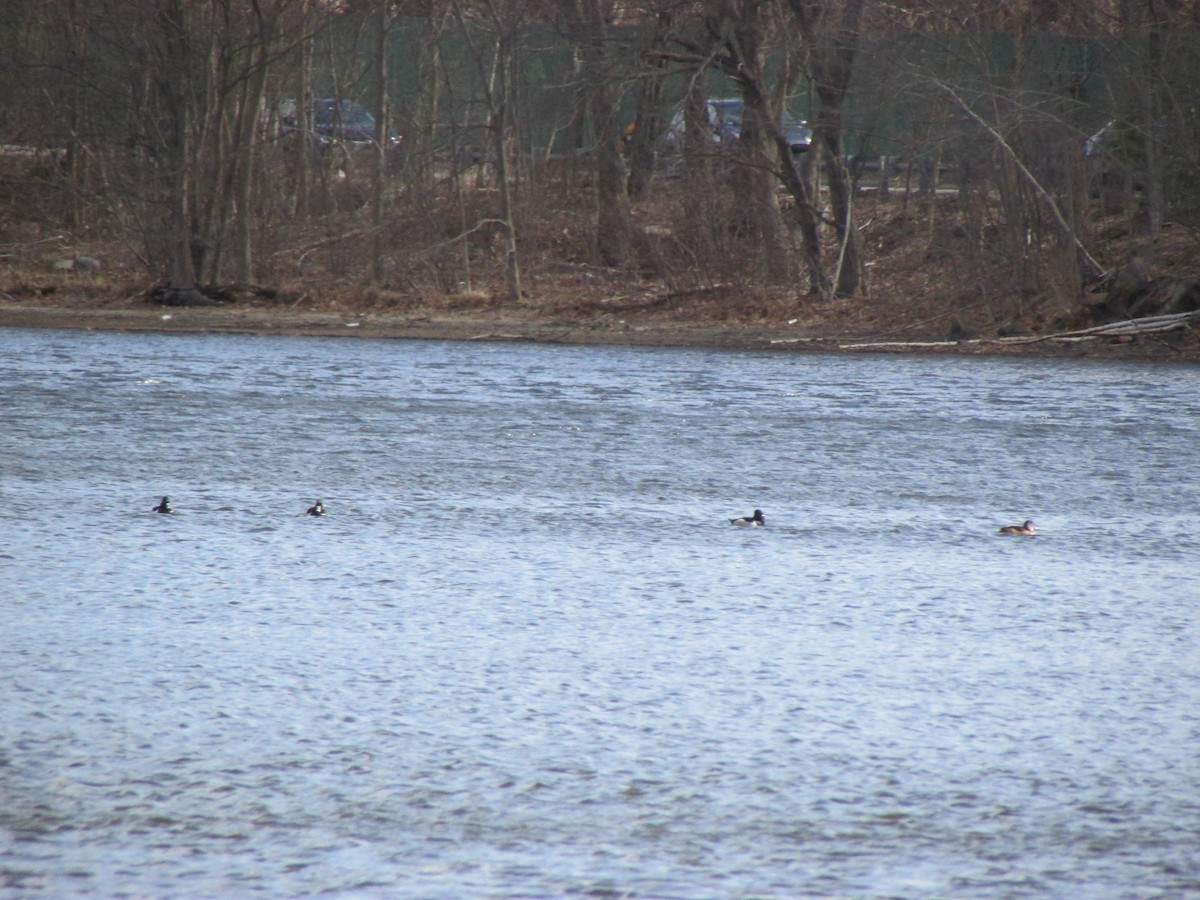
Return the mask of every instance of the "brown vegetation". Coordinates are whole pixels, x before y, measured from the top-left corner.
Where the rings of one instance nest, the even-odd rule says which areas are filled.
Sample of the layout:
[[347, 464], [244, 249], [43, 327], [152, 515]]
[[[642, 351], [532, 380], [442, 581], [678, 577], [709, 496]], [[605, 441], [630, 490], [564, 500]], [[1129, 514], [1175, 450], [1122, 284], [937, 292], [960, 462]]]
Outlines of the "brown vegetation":
[[34, 304], [124, 313], [120, 322], [171, 323], [169, 327], [260, 327], [265, 318], [352, 319], [365, 333], [452, 332], [633, 340], [810, 346], [840, 338], [873, 348], [912, 345], [1010, 352], [1048, 346], [1194, 355], [1200, 123], [1191, 88], [1200, 46], [1188, 9], [1132, 5], [944, 4], [913, 13], [859, 0], [729, 0], [700, 4], [660, 0], [357, 0], [271, 0], [246, 6], [210, 0], [17, 0], [0, 6], [0, 26], [15, 36], [0, 54], [0, 86], [10, 101], [0, 114], [0, 320]]
[[[470, 258], [471, 282], [432, 290], [371, 285], [356, 276], [370, 266], [371, 243], [355, 237], [358, 214], [346, 214], [278, 229], [270, 284], [222, 286], [180, 296], [146, 283], [143, 268], [118, 245], [82, 242], [27, 226], [0, 248], [6, 265], [0, 272], [0, 323], [105, 324], [102, 319], [35, 315], [29, 309], [144, 312], [141, 327], [166, 327], [161, 316], [181, 306], [252, 315], [248, 318], [190, 320], [196, 328], [366, 334], [382, 333], [566, 340], [756, 346], [819, 347], [870, 342], [914, 342], [923, 350], [1062, 353], [1060, 344], [993, 343], [996, 339], [1043, 336], [1129, 318], [1200, 309], [1200, 239], [1187, 229], [1168, 225], [1155, 241], [1129, 234], [1126, 215], [1094, 221], [1101, 263], [1114, 274], [1073, 305], [1051, 290], [1018, 297], [990, 289], [1002, 275], [977, 266], [988, 255], [968, 247], [958, 196], [881, 198], [871, 189], [857, 197], [863, 243], [870, 253], [869, 292], [850, 299], [832, 299], [742, 281], [734, 259], [708, 262], [703, 280], [675, 234], [682, 202], [667, 179], [653, 197], [634, 206], [642, 268], [606, 268], [591, 263], [586, 211], [547, 203], [545, 216], [525, 216], [520, 229], [525, 289], [519, 302], [507, 298], [502, 246], [493, 229], [477, 228], [453, 252]], [[1069, 348], [1073, 353], [1200, 361], [1199, 319], [1160, 334], [1103, 336]], [[418, 247], [428, 247], [439, 228], [451, 236], [456, 223], [426, 216], [420, 221], [396, 221], [394, 241], [402, 233]], [[96, 259], [99, 268], [54, 266], [75, 259]], [[344, 322], [371, 324], [376, 327], [348, 333]], [[109, 327], [134, 327], [126, 317], [109, 321]], [[436, 270], [436, 251], [419, 263]], [[1008, 264], [999, 253], [989, 263], [999, 269]], [[924, 346], [956, 341], [957, 347]], [[489, 202], [486, 190], [474, 202]]]

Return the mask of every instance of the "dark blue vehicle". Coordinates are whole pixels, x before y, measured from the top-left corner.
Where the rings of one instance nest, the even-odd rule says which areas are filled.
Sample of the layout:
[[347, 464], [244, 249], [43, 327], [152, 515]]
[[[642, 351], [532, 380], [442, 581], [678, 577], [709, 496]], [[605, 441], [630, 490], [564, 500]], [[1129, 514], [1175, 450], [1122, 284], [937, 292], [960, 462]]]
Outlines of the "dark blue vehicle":
[[[323, 149], [333, 144], [342, 144], [351, 150], [374, 144], [376, 132], [376, 120], [366, 107], [360, 103], [349, 100], [319, 99], [312, 102], [312, 130], [319, 146]], [[393, 132], [389, 134], [387, 152], [390, 160], [398, 161], [401, 153], [401, 136]], [[295, 111], [282, 117], [285, 129], [294, 130], [300, 127]]]
[[[741, 98], [713, 99], [707, 100], [708, 119], [712, 128], [711, 142], [716, 145], [732, 145], [739, 141], [745, 103]], [[813, 131], [806, 123], [785, 112], [782, 123], [785, 135], [793, 154], [800, 154], [808, 151], [811, 147]], [[667, 131], [668, 145], [679, 146], [682, 142], [684, 127], [684, 112], [680, 108], [673, 116]]]

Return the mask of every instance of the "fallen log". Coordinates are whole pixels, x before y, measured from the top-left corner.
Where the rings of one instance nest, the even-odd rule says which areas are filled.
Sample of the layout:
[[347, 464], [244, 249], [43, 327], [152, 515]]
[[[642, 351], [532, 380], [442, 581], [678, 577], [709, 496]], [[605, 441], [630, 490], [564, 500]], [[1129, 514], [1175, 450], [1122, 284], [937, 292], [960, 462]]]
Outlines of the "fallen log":
[[1186, 312], [1129, 319], [1086, 328], [1027, 338], [1001, 338], [999, 341], [1025, 343], [1038, 341], [1160, 333], [1170, 331], [1187, 326], [1192, 321], [1200, 320], [1200, 309]]
[[880, 341], [837, 344], [839, 350], [864, 350], [894, 348], [908, 348], [915, 349], [989, 344], [1016, 345], [1050, 342], [1074, 343], [1098, 338], [1161, 333], [1187, 327], [1193, 322], [1200, 322], [1200, 309], [1187, 312], [1131, 319], [1083, 329], [1040, 335], [989, 339], [984, 338], [956, 341]]

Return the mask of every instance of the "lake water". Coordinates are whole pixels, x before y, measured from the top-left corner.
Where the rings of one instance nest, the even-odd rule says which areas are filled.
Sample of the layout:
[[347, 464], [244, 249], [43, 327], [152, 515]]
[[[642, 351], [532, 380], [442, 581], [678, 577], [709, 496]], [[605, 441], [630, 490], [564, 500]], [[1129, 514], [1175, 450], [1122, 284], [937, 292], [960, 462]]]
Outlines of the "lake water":
[[[391, 897], [1200, 897], [1200, 368], [1039, 361], [773, 354], [464, 343], [73, 333], [0, 330], [0, 895], [171, 897], [339, 895]], [[767, 528], [733, 528], [726, 520], [759, 507]], [[1033, 539], [995, 533], [1028, 517], [1040, 527]], [[168, 494], [176, 515], [150, 512]], [[328, 517], [302, 515], [319, 497]]]

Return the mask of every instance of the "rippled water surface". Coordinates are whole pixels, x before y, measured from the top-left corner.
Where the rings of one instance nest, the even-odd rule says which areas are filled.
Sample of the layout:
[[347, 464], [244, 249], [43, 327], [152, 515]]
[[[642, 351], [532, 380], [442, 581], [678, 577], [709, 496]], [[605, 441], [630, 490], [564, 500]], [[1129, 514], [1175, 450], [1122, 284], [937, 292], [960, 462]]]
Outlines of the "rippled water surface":
[[[1200, 369], [1005, 360], [752, 354], [482, 344], [0, 331], [0, 892], [5, 895], [290, 896], [319, 892], [379, 897], [1145, 897], [1200, 894]], [[1031, 517], [1041, 529], [1036, 538], [999, 537], [996, 527]], [[726, 518], [763, 508], [767, 528], [734, 529]], [[301, 514], [318, 497], [330, 511], [324, 520]], [[167, 493], [177, 515], [149, 511]]]

